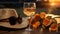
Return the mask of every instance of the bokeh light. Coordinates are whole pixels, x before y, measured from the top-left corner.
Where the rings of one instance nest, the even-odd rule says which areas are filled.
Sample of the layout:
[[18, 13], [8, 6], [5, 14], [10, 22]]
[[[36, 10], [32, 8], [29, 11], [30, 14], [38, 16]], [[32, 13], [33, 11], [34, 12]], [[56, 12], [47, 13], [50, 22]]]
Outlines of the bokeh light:
[[50, 5], [52, 6], [56, 6], [60, 5], [60, 0], [49, 0]]

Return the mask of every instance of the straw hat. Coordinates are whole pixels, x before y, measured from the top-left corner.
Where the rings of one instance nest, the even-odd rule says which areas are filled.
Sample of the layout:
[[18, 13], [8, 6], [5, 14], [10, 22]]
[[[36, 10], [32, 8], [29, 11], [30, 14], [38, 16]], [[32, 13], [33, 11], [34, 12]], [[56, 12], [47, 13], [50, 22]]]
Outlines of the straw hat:
[[[29, 22], [28, 24], [28, 19], [26, 18], [22, 18], [22, 23], [21, 24], [17, 23], [14, 25], [10, 25], [10, 23], [8, 22], [0, 22], [0, 26], [8, 28], [11, 28], [16, 29], [14, 28], [19, 29], [24, 28], [28, 26]], [[15, 9], [11, 9], [7, 8], [8, 9], [4, 8], [6, 9], [0, 9], [0, 20], [10, 18], [12, 16], [16, 16], [14, 17], [18, 18], [18, 15]]]
[[9, 18], [9, 17], [13, 16], [18, 17], [17, 13], [15, 9], [0, 9], [0, 20], [3, 19]]

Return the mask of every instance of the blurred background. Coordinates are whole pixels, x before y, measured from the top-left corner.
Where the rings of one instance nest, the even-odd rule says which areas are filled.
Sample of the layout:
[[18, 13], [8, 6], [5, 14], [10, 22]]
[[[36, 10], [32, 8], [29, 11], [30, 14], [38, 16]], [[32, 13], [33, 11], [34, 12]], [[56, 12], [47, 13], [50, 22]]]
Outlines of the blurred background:
[[34, 1], [30, 0], [0, 0], [0, 8], [12, 8], [16, 9], [17, 13], [21, 15], [23, 17], [27, 16], [25, 14], [24, 16], [23, 10], [23, 6], [24, 2], [32, 2], [36, 3], [36, 7], [37, 9], [36, 13], [41, 13], [39, 12], [43, 11], [47, 13], [58, 15], [60, 15], [60, 0], [32, 0]]

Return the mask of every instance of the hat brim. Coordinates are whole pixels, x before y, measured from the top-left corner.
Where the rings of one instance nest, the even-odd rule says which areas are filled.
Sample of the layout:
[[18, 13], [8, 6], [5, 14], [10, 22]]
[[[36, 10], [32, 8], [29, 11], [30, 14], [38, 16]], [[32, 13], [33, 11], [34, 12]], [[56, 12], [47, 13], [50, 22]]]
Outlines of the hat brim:
[[19, 24], [18, 23], [14, 25], [10, 25], [10, 23], [8, 22], [0, 22], [0, 27], [5, 27], [11, 29], [19, 29], [26, 28], [29, 24], [28, 19], [24, 18], [23, 17], [22, 22], [23, 23]]

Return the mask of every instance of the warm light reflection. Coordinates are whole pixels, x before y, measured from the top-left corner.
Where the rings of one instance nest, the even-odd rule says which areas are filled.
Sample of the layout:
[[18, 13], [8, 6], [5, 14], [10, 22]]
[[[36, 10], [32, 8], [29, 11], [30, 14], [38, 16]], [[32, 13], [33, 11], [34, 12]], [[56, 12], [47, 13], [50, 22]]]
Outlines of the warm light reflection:
[[55, 3], [54, 2], [49, 5], [54, 6], [55, 6]]
[[59, 15], [50, 14], [46, 14], [46, 18], [47, 16], [51, 16], [53, 17], [51, 18], [60, 17]]
[[51, 13], [53, 10], [54, 9], [57, 7], [60, 7], [60, 0], [49, 0], [50, 9], [49, 7], [48, 12], [49, 13]]
[[60, 0], [49, 0], [49, 2], [60, 2]]
[[56, 6], [60, 5], [60, 0], [49, 0], [51, 6]]

